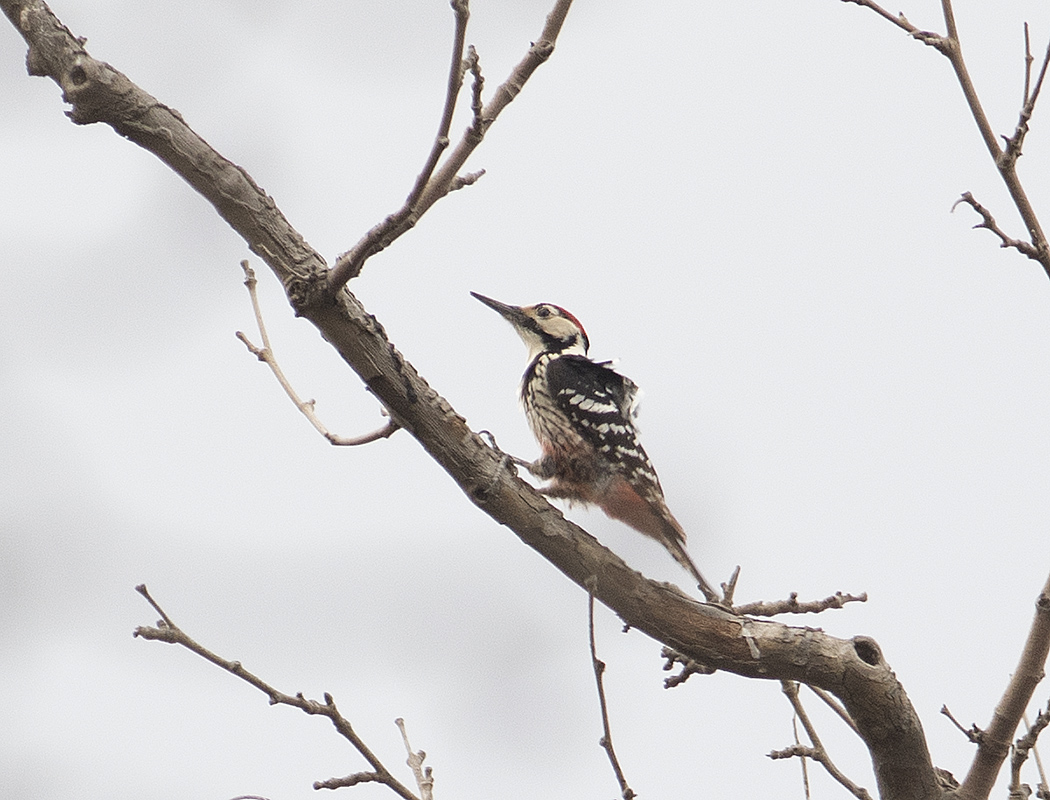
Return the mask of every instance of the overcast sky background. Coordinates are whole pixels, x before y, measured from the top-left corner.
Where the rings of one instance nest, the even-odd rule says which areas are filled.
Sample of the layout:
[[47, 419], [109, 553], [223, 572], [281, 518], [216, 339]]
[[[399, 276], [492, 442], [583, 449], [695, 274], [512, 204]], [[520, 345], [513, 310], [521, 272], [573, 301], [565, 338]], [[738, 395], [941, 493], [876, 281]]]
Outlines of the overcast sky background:
[[[511, 303], [555, 301], [585, 322], [595, 358], [612, 358], [645, 389], [641, 432], [697, 562], [717, 582], [741, 564], [740, 601], [867, 591], [869, 603], [792, 622], [876, 637], [922, 718], [935, 763], [963, 778], [973, 749], [938, 711], [946, 703], [964, 724], [986, 724], [1018, 657], [1050, 560], [1050, 283], [1037, 264], [999, 246], [954, 199], [970, 190], [1015, 237], [1024, 235], [945, 59], [867, 10], [838, 2], [579, 3], [569, 15], [555, 53], [493, 127], [468, 168], [488, 170], [477, 185], [444, 199], [397, 245], [371, 260], [351, 288], [423, 376], [476, 428], [494, 430], [503, 449], [528, 458], [537, 452], [515, 399], [526, 352], [505, 322], [469, 297], [472, 289]], [[334, 449], [315, 434], [233, 332], [256, 333], [239, 266], [247, 247], [179, 177], [106, 127], [70, 125], [53, 82], [25, 76], [22, 38], [0, 25], [0, 571], [0, 796], [7, 798], [307, 798], [313, 781], [366, 768], [326, 721], [268, 705], [262, 694], [185, 651], [130, 637], [157, 616], [132, 589], [143, 581], [185, 631], [289, 693], [331, 694], [373, 749], [409, 783], [394, 717], [405, 717], [414, 747], [427, 750], [439, 798], [617, 797], [604, 752], [586, 638], [586, 596], [547, 563], [475, 508], [407, 433], [358, 449]], [[269, 192], [292, 223], [330, 261], [403, 200], [428, 151], [441, 108], [453, 19], [445, 0], [179, 3], [55, 0], [54, 11], [90, 48], [168, 105]], [[777, 684], [719, 674], [664, 691], [658, 645], [600, 609], [597, 624], [616, 743], [629, 782], [642, 797], [802, 797], [799, 765], [764, 757], [792, 741], [790, 709]], [[308, 324], [292, 317], [277, 282], [253, 256], [274, 347], [287, 373], [334, 431], [354, 436], [382, 425], [377, 403]], [[1023, 20], [1040, 55], [1050, 34], [1050, 4], [957, 0], [956, 14], [972, 74], [996, 131], [1013, 131], [1023, 87]], [[490, 91], [539, 35], [550, 0], [475, 1], [468, 39], [478, 47]], [[659, 546], [596, 513], [569, 514], [646, 575], [685, 584], [686, 576]], [[1050, 222], [1050, 98], [1037, 110], [1020, 168], [1033, 205]], [[866, 751], [807, 696], [833, 759], [874, 793]], [[918, 27], [944, 30], [936, 0], [909, 0], [903, 10]], [[814, 798], [846, 796], [814, 768]], [[348, 798], [391, 797], [382, 786], [342, 790]]]

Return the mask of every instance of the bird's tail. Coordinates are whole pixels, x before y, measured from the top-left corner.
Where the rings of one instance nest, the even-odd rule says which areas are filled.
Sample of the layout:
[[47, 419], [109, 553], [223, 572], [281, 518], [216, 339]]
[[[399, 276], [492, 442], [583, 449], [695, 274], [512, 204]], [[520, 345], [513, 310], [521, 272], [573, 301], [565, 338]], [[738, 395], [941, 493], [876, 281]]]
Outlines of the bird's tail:
[[[705, 596], [708, 602], [717, 603], [721, 601], [721, 596], [711, 585], [702, 574], [689, 555], [684, 546], [684, 532], [681, 538], [664, 536], [660, 540], [675, 559], [682, 566], [694, 577], [700, 590]], [[681, 530], [675, 520], [675, 525]]]
[[684, 530], [671, 513], [662, 498], [654, 493], [650, 498], [643, 498], [626, 480], [621, 480], [609, 491], [596, 500], [608, 516], [621, 520], [636, 530], [660, 542], [670, 553], [694, 578], [708, 602], [717, 603], [721, 601], [721, 596], [704, 577], [690, 557], [685, 547], [686, 536]]

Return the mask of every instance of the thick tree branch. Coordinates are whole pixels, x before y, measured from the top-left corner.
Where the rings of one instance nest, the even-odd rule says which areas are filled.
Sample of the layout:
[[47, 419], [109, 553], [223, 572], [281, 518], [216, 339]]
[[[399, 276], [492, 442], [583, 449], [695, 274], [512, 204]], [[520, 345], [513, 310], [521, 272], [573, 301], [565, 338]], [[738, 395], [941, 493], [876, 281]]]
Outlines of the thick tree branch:
[[[388, 340], [382, 327], [346, 289], [330, 294], [323, 258], [308, 246], [249, 175], [216, 153], [173, 112], [108, 65], [90, 58], [83, 46], [39, 0], [0, 0], [0, 6], [28, 41], [31, 74], [51, 76], [63, 88], [75, 122], [103, 121], [136, 143], [155, 153], [200, 191], [282, 281], [294, 308], [317, 328], [393, 416], [453, 478], [469, 498], [584, 589], [593, 577], [595, 596], [631, 626], [702, 664], [748, 677], [802, 681], [838, 696], [870, 751], [883, 800], [930, 800], [941, 795], [918, 717], [876, 643], [865, 636], [842, 640], [814, 629], [792, 627], [769, 620], [749, 620], [694, 600], [673, 586], [646, 579], [560, 513], [510, 469], [503, 457], [487, 446], [441, 396], [428, 385]], [[548, 56], [570, 3], [559, 0], [539, 41], [485, 107], [483, 114], [489, 122], [515, 95], [524, 81]], [[434, 174], [430, 186], [446, 187], [476, 143], [465, 139]], [[425, 210], [445, 189], [425, 189], [418, 206]], [[314, 704], [310, 713], [335, 713], [334, 706]]]
[[1042, 680], [1050, 646], [1050, 576], [1035, 602], [1036, 612], [1019, 663], [980, 740], [974, 760], [958, 792], [958, 800], [983, 800], [987, 798], [1004, 761], [1009, 754], [1014, 735], [1038, 683]]

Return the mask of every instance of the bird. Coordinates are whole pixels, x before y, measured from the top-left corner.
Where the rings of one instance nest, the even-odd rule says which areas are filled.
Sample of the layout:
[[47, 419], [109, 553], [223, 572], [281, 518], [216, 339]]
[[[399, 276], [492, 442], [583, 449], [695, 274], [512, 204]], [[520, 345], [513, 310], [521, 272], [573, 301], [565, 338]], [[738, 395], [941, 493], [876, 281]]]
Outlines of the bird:
[[719, 597], [692, 560], [685, 548], [686, 533], [667, 506], [657, 473], [640, 442], [634, 420], [637, 413], [638, 387], [632, 380], [618, 373], [608, 361], [598, 362], [588, 357], [589, 339], [581, 322], [564, 308], [547, 302], [528, 306], [509, 305], [472, 291], [472, 296], [501, 315], [516, 330], [528, 349], [528, 364], [520, 384], [520, 398], [529, 425], [543, 453], [535, 462], [512, 459], [538, 478], [550, 482], [538, 490], [549, 497], [599, 506], [607, 515], [660, 542], [691, 575], [709, 602], [717, 602]]

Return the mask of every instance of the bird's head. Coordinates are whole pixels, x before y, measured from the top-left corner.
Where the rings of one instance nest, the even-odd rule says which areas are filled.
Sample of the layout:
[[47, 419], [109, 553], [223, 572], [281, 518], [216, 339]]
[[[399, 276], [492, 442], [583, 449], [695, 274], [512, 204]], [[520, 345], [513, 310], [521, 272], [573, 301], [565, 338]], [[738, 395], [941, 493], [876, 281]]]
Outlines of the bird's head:
[[528, 348], [530, 361], [543, 353], [586, 355], [589, 345], [588, 337], [581, 323], [571, 313], [556, 305], [545, 303], [521, 307], [505, 304], [471, 291], [472, 296], [496, 311], [511, 323]]

